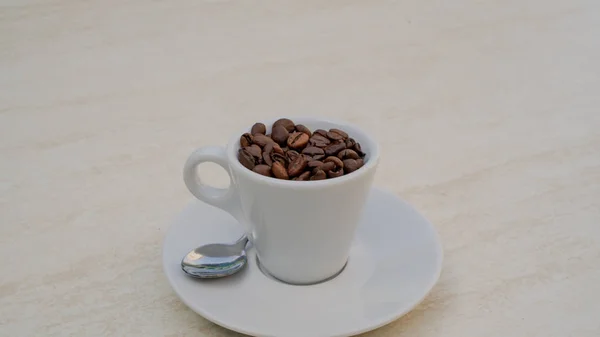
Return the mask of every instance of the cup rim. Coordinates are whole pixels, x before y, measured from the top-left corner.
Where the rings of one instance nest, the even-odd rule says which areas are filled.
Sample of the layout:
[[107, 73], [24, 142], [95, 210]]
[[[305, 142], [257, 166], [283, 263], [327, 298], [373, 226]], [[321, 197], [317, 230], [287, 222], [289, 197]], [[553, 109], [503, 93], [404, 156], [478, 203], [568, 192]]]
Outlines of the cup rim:
[[237, 157], [237, 148], [239, 148], [239, 140], [242, 134], [249, 132], [250, 128], [246, 127], [242, 129], [232, 137], [227, 145], [227, 156], [230, 168], [238, 174], [242, 175], [257, 182], [275, 187], [281, 187], [303, 189], [309, 189], [329, 187], [345, 183], [349, 181], [358, 179], [375, 169], [378, 163], [380, 154], [379, 144], [374, 137], [357, 126], [349, 122], [332, 119], [309, 116], [292, 116], [288, 117], [280, 117], [258, 121], [270, 126], [277, 120], [281, 118], [287, 118], [298, 124], [307, 124], [313, 122], [317, 122], [333, 124], [337, 127], [352, 135], [361, 135], [353, 138], [361, 138], [365, 140], [369, 143], [367, 157], [364, 165], [359, 169], [349, 174], [334, 178], [328, 179], [309, 181], [298, 181], [278, 179], [277, 178], [264, 176], [245, 167], [240, 163]]

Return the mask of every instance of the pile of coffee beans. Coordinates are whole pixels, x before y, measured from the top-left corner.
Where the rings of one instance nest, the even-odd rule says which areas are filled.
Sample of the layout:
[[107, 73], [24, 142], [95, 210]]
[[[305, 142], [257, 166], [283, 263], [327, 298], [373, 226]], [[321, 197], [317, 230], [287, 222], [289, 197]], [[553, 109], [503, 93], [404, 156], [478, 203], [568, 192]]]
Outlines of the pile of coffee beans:
[[289, 119], [283, 118], [273, 123], [271, 134], [266, 134], [267, 127], [261, 123], [254, 124], [249, 133], [244, 133], [240, 138], [240, 146], [238, 157], [241, 164], [254, 172], [267, 176], [282, 179], [303, 181], [335, 178], [355, 171], [363, 166], [365, 154], [361, 149], [361, 145], [342, 130], [336, 129], [324, 130], [318, 129], [313, 132], [304, 125], [296, 124]]

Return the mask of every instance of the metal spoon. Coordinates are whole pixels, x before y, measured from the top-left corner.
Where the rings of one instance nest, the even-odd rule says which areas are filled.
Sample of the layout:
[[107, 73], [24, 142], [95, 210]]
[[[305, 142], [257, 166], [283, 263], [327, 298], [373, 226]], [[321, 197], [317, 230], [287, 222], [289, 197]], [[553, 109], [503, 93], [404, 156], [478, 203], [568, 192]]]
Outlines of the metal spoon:
[[200, 278], [219, 278], [229, 276], [241, 270], [247, 263], [246, 249], [245, 248], [249, 238], [245, 235], [232, 244], [210, 244], [198, 247], [190, 252], [182, 259], [181, 264], [182, 270], [191, 277]]

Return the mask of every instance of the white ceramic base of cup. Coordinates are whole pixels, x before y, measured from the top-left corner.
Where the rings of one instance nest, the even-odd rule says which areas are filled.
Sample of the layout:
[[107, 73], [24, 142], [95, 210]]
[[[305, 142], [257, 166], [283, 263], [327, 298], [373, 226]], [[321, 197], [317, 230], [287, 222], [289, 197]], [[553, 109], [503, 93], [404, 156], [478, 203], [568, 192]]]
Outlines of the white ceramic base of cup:
[[230, 215], [214, 207], [195, 201], [186, 207], [171, 226], [165, 239], [163, 250], [163, 268], [172, 287], [183, 302], [193, 310], [207, 319], [226, 328], [249, 335], [267, 337], [350, 336], [372, 330], [389, 323], [410, 311], [424, 299], [438, 280], [442, 265], [442, 248], [434, 227], [414, 209], [393, 194], [372, 188], [365, 210], [364, 217], [359, 225], [346, 268], [337, 276], [326, 282], [307, 286], [294, 286], [277, 281], [262, 273], [256, 263], [256, 255], [253, 248], [248, 253], [248, 266], [239, 273], [224, 279], [210, 280], [192, 279], [184, 274], [180, 266], [181, 258], [190, 250], [200, 245], [213, 242], [232, 242], [241, 235], [240, 227]]
[[291, 285], [300, 286], [307, 286], [314, 285], [332, 280], [341, 274], [345, 269], [349, 261], [347, 261], [341, 269], [325, 279], [314, 282], [308, 283], [296, 283], [288, 282], [284, 280], [278, 278], [271, 274], [265, 266], [261, 264], [258, 256], [257, 255], [255, 261], [260, 271], [266, 276], [276, 281]]

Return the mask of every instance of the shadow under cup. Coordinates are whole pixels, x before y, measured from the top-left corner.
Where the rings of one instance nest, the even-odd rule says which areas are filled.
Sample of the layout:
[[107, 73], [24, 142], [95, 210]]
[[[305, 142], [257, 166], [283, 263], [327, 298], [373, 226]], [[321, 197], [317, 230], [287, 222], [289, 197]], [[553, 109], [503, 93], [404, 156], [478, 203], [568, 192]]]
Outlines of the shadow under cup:
[[[338, 128], [345, 131], [361, 145], [363, 151], [366, 155], [363, 167], [349, 174], [337, 178], [315, 181], [298, 181], [284, 180], [263, 176], [248, 169], [239, 162], [237, 155], [240, 147], [239, 138], [245, 132], [249, 132], [249, 128], [233, 136], [227, 148], [227, 154], [232, 182], [232, 186], [239, 197], [240, 212], [235, 216], [245, 228], [255, 248], [262, 270], [280, 281], [292, 284], [313, 284], [328, 280], [338, 275], [344, 268], [348, 260], [349, 251], [369, 193], [379, 159], [379, 150], [376, 142], [363, 131], [354, 126], [345, 123], [311, 118], [291, 118], [294, 123], [306, 125], [310, 130]], [[267, 127], [267, 134], [271, 132], [272, 121], [263, 122]]]

